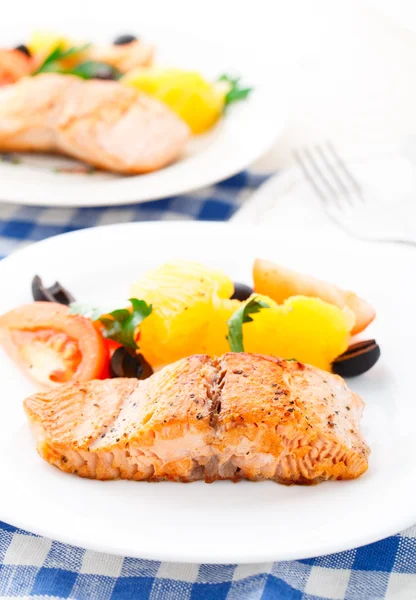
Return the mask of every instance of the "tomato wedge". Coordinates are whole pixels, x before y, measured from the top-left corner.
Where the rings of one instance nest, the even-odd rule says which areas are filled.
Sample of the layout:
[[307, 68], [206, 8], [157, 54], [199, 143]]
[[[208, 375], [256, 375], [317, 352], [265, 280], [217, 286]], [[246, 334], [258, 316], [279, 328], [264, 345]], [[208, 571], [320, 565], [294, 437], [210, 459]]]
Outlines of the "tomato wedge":
[[47, 302], [35, 302], [12, 310], [0, 317], [0, 341], [11, 357], [38, 382], [49, 387], [71, 380], [84, 381], [105, 377], [108, 372], [109, 353], [103, 337], [90, 320], [78, 315], [71, 314], [68, 307], [57, 303]]

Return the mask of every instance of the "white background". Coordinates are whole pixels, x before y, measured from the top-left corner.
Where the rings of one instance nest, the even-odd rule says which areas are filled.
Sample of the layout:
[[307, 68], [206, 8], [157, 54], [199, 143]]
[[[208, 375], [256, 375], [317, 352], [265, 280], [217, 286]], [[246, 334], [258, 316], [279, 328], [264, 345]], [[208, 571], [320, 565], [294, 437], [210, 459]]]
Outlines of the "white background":
[[[290, 115], [286, 133], [273, 150], [257, 163], [257, 167], [269, 170], [292, 163], [292, 149], [317, 141], [331, 140], [336, 143], [397, 141], [416, 131], [416, 35], [387, 18], [370, 2], [331, 0], [157, 0], [72, 0], [68, 2], [53, 0], [27, 0], [23, 2], [7, 2], [7, 18], [1, 19], [0, 32], [6, 39], [12, 30], [25, 32], [34, 28], [65, 28], [68, 22], [76, 22], [84, 32], [105, 28], [111, 37], [113, 32], [139, 32], [145, 24], [170, 26], [174, 29], [191, 30], [216, 39], [226, 39], [230, 45], [237, 45], [270, 68], [270, 76], [280, 79], [282, 94], [290, 96]], [[403, 6], [403, 20], [408, 22], [414, 2], [395, 1]], [[380, 5], [390, 5], [387, 0]]]

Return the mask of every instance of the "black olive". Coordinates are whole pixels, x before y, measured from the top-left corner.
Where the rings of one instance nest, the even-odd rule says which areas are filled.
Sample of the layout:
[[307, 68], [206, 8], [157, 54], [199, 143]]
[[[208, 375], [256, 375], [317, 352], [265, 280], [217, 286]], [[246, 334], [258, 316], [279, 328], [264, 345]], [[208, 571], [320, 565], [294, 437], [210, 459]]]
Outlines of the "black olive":
[[98, 66], [95, 73], [93, 78], [95, 79], [106, 80], [112, 80], [116, 79], [116, 72], [113, 68], [112, 66], [104, 64]]
[[352, 377], [360, 375], [372, 368], [375, 365], [379, 358], [381, 353], [380, 348], [375, 340], [366, 340], [352, 345], [341, 355], [334, 360], [332, 364], [333, 372], [343, 377]]
[[131, 34], [125, 34], [121, 35], [116, 38], [115, 39], [113, 43], [115, 45], [123, 45], [131, 43], [135, 41], [137, 41], [137, 37]]
[[19, 160], [17, 156], [11, 153], [1, 153], [0, 156], [1, 161], [7, 163], [14, 164], [18, 164]]
[[68, 305], [75, 301], [75, 299], [70, 292], [67, 291], [59, 282], [55, 282], [52, 286], [48, 288], [44, 286], [40, 277], [37, 274], [32, 281], [32, 293], [34, 301], [39, 301], [54, 302], [66, 305]]
[[121, 347], [116, 350], [112, 356], [110, 366], [110, 374], [112, 378], [123, 377], [142, 379], [145, 379], [154, 373], [151, 367], [147, 362], [142, 355], [134, 353], [134, 351], [124, 347]]
[[234, 283], [234, 292], [232, 296], [231, 295], [231, 299], [236, 299], [242, 301], [244, 301], [249, 298], [252, 293], [253, 293], [253, 289], [249, 286], [245, 284], [239, 283]]
[[25, 54], [29, 57], [31, 57], [31, 53], [29, 49], [26, 45], [23, 44], [16, 46], [15, 50], [17, 50]]

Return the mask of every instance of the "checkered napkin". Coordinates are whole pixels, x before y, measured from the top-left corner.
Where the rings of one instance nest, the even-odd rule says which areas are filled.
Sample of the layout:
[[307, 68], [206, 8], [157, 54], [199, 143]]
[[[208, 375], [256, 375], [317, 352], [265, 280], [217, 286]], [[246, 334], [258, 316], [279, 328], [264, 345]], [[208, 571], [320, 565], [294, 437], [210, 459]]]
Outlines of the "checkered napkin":
[[242, 172], [218, 184], [190, 194], [177, 196], [150, 202], [106, 208], [60, 208], [28, 207], [12, 204], [0, 204], [0, 258], [3, 258], [18, 248], [45, 238], [75, 230], [93, 226], [136, 221], [181, 220], [224, 221], [231, 217], [249, 195], [267, 179], [267, 175]]
[[[299, 600], [331, 599], [366, 600], [384, 599], [393, 600], [416, 600], [416, 527], [372, 545], [334, 555], [298, 561], [247, 565], [199, 565], [164, 563], [102, 554], [66, 545], [33, 535], [0, 522], [0, 600], [7, 598], [58, 600], [64, 599], [83, 600], [203, 600]], [[93, 225], [148, 220], [190, 219], [227, 221], [265, 177], [241, 172], [234, 177], [193, 194], [132, 206], [86, 209], [57, 209], [0, 204], [0, 258], [23, 245], [54, 235]]]
[[8, 598], [58, 600], [69, 598], [75, 600], [305, 600], [332, 599], [365, 600], [387, 599], [392, 600], [416, 600], [416, 527], [401, 534], [362, 548], [328, 556], [299, 561], [241, 565], [207, 565], [164, 563], [97, 553], [35, 536], [0, 522], [0, 599]]

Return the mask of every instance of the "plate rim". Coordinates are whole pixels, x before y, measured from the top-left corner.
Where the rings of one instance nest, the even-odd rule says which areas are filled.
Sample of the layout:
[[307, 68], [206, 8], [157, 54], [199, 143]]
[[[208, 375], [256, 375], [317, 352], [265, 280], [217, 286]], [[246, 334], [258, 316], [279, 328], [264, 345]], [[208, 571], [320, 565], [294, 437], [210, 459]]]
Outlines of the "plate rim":
[[295, 550], [287, 552], [277, 551], [257, 551], [255, 560], [243, 552], [234, 554], [232, 559], [228, 553], [221, 554], [222, 550], [215, 554], [201, 554], [191, 549], [181, 557], [174, 551], [168, 551], [168, 546], [164, 545], [163, 551], [153, 550], [124, 550], [118, 545], [102, 544], [91, 541], [79, 543], [76, 536], [64, 535], [56, 537], [48, 527], [36, 526], [26, 527], [24, 518], [11, 523], [0, 516], [2, 521], [18, 529], [65, 544], [92, 551], [119, 556], [163, 562], [174, 562], [184, 564], [250, 564], [286, 561], [297, 561], [323, 557], [363, 547], [380, 541], [404, 531], [414, 525], [416, 521], [416, 506], [414, 512], [414, 517], [403, 517], [397, 520], [394, 527], [386, 525], [372, 536], [366, 536], [364, 540], [361, 535], [352, 536], [348, 542], [326, 544], [323, 550], [318, 553], [311, 551], [300, 556]]

